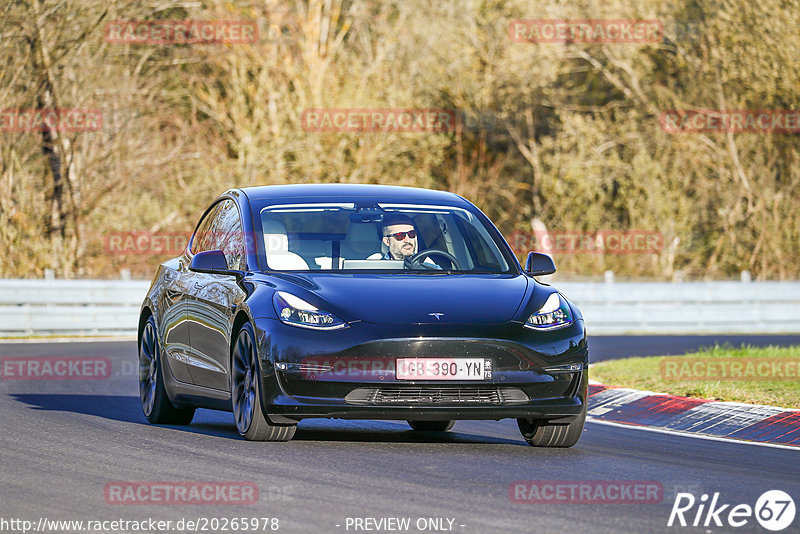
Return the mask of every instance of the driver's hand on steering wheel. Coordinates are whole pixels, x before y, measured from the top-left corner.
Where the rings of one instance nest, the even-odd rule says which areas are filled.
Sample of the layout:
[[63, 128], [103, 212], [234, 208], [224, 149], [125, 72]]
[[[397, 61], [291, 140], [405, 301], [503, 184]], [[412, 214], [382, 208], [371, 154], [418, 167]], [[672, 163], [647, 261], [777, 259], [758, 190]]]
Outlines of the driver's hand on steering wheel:
[[[419, 268], [424, 268], [432, 270], [442, 270], [442, 268], [437, 265], [434, 267], [430, 267], [431, 263], [426, 266], [424, 262], [428, 260], [428, 256], [435, 255], [445, 257], [450, 263], [452, 269], [457, 270], [461, 269], [459, 262], [452, 254], [441, 250], [431, 249], [418, 253], [407, 260], [410, 268], [414, 268], [414, 266], [419, 266]], [[423, 257], [426, 260], [420, 261]]]
[[404, 269], [417, 269], [438, 270], [442, 270], [442, 268], [432, 260], [427, 257], [421, 262], [417, 262], [415, 267], [414, 262], [408, 257], [404, 259]]

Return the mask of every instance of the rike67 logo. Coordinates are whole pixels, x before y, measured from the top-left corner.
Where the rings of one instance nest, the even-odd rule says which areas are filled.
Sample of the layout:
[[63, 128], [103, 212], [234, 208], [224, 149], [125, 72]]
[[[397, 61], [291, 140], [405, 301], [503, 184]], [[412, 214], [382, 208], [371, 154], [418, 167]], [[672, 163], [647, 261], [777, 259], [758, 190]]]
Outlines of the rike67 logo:
[[691, 493], [678, 493], [668, 520], [667, 526], [678, 526], [707, 527], [712, 526], [722, 527], [726, 524], [731, 527], [736, 528], [746, 525], [755, 516], [756, 521], [764, 528], [771, 531], [782, 531], [793, 523], [796, 510], [794, 501], [788, 494], [780, 490], [770, 490], [760, 495], [753, 508], [748, 504], [738, 504], [734, 506], [720, 503], [720, 494], [716, 491], [709, 503], [709, 494], [703, 494], [698, 501]]

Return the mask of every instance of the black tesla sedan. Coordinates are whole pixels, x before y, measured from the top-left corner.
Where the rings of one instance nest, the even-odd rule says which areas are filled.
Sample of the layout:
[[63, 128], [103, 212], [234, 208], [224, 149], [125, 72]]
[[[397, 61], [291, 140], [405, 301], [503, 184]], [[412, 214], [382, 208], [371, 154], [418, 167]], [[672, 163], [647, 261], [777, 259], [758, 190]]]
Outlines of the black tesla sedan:
[[554, 288], [533, 278], [556, 272], [549, 256], [530, 252], [523, 270], [501, 233], [475, 205], [453, 193], [395, 186], [328, 184], [264, 186], [225, 191], [203, 214], [183, 254], [160, 265], [142, 306], [138, 329], [140, 398], [145, 417], [153, 424], [189, 424], [197, 407], [232, 411], [239, 433], [248, 440], [281, 441], [292, 439], [298, 422], [304, 418], [405, 419], [415, 431], [446, 431], [456, 420], [516, 418], [524, 439], [533, 446], [570, 447], [579, 440], [586, 416], [588, 352], [584, 322], [579, 310]]

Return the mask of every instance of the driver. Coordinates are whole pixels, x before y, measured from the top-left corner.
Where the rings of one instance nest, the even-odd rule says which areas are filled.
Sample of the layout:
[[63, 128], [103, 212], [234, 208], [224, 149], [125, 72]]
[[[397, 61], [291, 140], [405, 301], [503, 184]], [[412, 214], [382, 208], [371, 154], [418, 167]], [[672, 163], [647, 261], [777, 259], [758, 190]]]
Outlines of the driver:
[[417, 233], [412, 220], [408, 216], [401, 214], [392, 214], [386, 216], [383, 221], [383, 243], [388, 247], [388, 252], [384, 255], [383, 259], [405, 260], [416, 254], [418, 246]]
[[[408, 216], [401, 214], [390, 214], [385, 217], [383, 221], [383, 243], [387, 246], [388, 251], [383, 257], [383, 259], [408, 260], [418, 252], [418, 245], [417, 232], [413, 222]], [[421, 262], [420, 266], [425, 269], [442, 269], [428, 257]]]

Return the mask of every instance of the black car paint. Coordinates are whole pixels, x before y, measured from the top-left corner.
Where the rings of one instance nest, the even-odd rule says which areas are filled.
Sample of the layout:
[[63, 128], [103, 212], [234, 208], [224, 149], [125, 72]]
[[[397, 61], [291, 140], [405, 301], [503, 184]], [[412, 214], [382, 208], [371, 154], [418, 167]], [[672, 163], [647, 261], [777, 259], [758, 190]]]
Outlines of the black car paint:
[[[165, 355], [165, 384], [168, 397], [177, 406], [196, 406], [230, 411], [230, 346], [237, 329], [245, 320], [254, 325], [261, 364], [262, 406], [273, 422], [292, 422], [307, 417], [331, 417], [405, 419], [493, 419], [523, 417], [567, 421], [580, 414], [586, 401], [588, 350], [583, 319], [577, 307], [569, 303], [575, 322], [567, 328], [544, 333], [522, 327], [527, 317], [538, 310], [553, 290], [525, 273], [502, 235], [485, 215], [464, 199], [450, 193], [386, 186], [308, 185], [300, 186], [272, 186], [226, 191], [206, 212], [224, 198], [236, 202], [245, 236], [260, 236], [260, 210], [267, 205], [316, 201], [354, 201], [368, 206], [388, 199], [395, 203], [423, 203], [466, 208], [483, 220], [514, 272], [494, 275], [450, 274], [421, 275], [347, 274], [330, 271], [294, 273], [267, 271], [263, 243], [258, 239], [245, 239], [247, 269], [238, 276], [197, 273], [189, 269], [192, 258], [191, 239], [183, 255], [160, 265], [141, 310], [140, 332], [148, 314], [154, 314]], [[347, 392], [366, 383], [405, 388], [432, 383], [394, 380], [392, 358], [399, 356], [469, 356], [490, 354], [496, 365], [490, 385], [518, 385], [533, 399], [523, 405], [495, 406], [368, 406], [347, 404], [343, 399]], [[320, 332], [286, 325], [277, 318], [271, 299], [276, 290], [288, 291], [348, 321], [349, 327], [338, 331]], [[275, 362], [298, 362], [310, 358], [387, 358], [386, 368], [359, 376], [359, 380], [333, 374], [321, 378], [292, 371], [276, 371]], [[574, 373], [550, 373], [544, 367], [568, 363], [582, 364], [582, 371]], [[388, 303], [393, 291], [375, 294], [387, 280], [401, 291]], [[475, 289], [478, 278], [488, 291], [483, 295]], [[441, 387], [475, 385], [450, 381]], [[427, 315], [432, 312], [445, 312], [443, 320]], [[489, 297], [500, 309], [486, 305]]]

